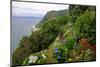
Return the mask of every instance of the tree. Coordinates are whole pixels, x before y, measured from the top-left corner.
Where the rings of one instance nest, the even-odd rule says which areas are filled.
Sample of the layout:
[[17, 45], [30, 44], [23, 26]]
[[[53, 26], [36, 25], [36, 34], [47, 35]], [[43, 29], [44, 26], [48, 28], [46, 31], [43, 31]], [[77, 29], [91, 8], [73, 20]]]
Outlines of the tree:
[[12, 59], [13, 66], [14, 65], [21, 65], [25, 58], [29, 56], [31, 53], [32, 55], [32, 44], [29, 40], [28, 37], [23, 37], [20, 41], [19, 46], [15, 51], [13, 54]]

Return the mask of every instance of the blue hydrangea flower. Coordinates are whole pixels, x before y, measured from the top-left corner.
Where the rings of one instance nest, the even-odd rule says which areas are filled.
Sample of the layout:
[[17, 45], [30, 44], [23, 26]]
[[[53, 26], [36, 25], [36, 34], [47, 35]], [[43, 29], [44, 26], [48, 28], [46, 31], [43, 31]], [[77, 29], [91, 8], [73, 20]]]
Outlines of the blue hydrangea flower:
[[58, 48], [55, 48], [55, 53], [59, 52], [58, 51]]

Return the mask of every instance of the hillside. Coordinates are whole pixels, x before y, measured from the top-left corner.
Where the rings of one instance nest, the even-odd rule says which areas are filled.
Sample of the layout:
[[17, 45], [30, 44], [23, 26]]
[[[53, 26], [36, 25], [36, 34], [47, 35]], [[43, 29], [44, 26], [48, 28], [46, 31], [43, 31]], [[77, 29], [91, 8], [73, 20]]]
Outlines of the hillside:
[[54, 11], [54, 10], [47, 12], [47, 13], [40, 22], [40, 23], [35, 26], [37, 27], [41, 27], [45, 22], [46, 21], [49, 19], [51, 19], [55, 17], [62, 16], [66, 16], [68, 13], [68, 9], [66, 9], [64, 10]]
[[[96, 10], [92, 8], [96, 8], [95, 7], [95, 6], [90, 7], [88, 6], [80, 6], [70, 5], [69, 8], [69, 10], [53, 11], [48, 12], [37, 26], [38, 26], [41, 28], [37, 31], [33, 31], [31, 35], [27, 37], [25, 35], [20, 41], [19, 46], [13, 54], [13, 58], [12, 62], [13, 66], [18, 65], [30, 65], [41, 64], [58, 63], [74, 62], [91, 61], [95, 61], [96, 59], [96, 12], [95, 12]], [[70, 12], [65, 12], [68, 11]]]

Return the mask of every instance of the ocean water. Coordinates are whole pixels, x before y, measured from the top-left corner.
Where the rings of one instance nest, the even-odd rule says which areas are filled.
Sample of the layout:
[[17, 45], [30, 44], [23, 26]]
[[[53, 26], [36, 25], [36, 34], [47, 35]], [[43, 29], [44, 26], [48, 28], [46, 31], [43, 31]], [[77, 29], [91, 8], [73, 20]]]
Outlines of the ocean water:
[[42, 18], [43, 17], [12, 17], [11, 30], [11, 55], [13, 53], [18, 46], [18, 45], [20, 41], [23, 36], [29, 36], [30, 35], [32, 30], [32, 26], [34, 26], [39, 23]]

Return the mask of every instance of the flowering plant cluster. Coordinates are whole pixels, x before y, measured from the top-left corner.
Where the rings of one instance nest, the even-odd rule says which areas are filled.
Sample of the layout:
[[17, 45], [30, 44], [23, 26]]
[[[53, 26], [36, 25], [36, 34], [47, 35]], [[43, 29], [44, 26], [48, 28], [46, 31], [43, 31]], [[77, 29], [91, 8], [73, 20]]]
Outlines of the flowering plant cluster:
[[32, 55], [28, 57], [28, 62], [24, 63], [25, 64], [31, 65], [32, 64], [41, 64], [46, 63], [47, 56], [43, 53], [42, 54], [40, 53], [38, 54]]
[[60, 63], [65, 63], [67, 58], [68, 50], [64, 45], [60, 45], [54, 49], [54, 59], [55, 57], [59, 64]]

